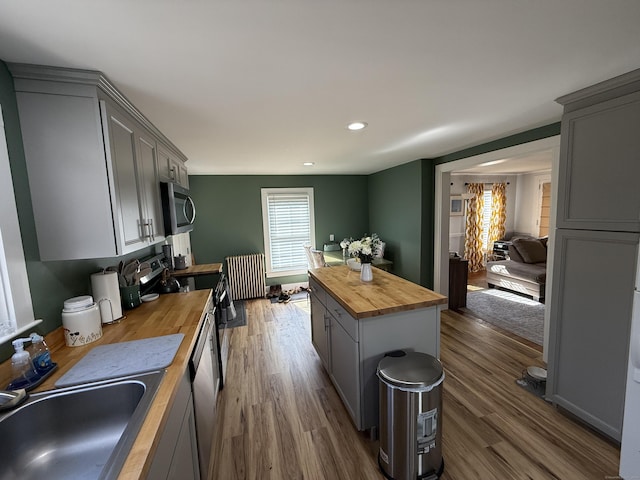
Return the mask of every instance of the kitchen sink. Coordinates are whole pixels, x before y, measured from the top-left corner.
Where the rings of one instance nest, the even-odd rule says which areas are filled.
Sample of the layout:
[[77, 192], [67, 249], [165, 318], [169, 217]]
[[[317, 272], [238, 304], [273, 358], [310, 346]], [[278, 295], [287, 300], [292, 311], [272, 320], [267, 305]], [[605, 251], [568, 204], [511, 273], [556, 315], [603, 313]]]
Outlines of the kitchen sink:
[[2, 441], [0, 448], [0, 480], [11, 479], [111, 479], [117, 477], [146, 416], [164, 374], [164, 370], [114, 380], [32, 394], [23, 405], [0, 415], [0, 437]]

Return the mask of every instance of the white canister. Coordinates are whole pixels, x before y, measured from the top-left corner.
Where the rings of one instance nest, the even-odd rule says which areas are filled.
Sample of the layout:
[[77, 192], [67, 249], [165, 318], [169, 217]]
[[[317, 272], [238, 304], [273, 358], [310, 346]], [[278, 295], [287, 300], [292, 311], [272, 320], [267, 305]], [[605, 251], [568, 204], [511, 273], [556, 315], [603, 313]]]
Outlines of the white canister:
[[62, 313], [62, 321], [64, 332], [66, 345], [72, 347], [86, 345], [99, 339], [102, 335], [102, 325], [100, 313], [97, 304], [93, 302], [93, 297], [87, 295], [72, 298], [64, 301], [64, 307]]

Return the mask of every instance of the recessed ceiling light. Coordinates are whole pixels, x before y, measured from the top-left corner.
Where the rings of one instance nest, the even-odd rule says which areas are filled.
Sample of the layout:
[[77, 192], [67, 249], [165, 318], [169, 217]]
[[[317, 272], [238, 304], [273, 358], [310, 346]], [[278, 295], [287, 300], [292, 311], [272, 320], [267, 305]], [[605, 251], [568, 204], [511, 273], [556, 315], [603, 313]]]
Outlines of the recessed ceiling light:
[[367, 128], [367, 123], [363, 122], [351, 122], [347, 127], [348, 129], [352, 131], [356, 131], [364, 129], [366, 126]]
[[313, 166], [314, 164], [314, 162], [304, 162], [303, 165], [306, 166]]

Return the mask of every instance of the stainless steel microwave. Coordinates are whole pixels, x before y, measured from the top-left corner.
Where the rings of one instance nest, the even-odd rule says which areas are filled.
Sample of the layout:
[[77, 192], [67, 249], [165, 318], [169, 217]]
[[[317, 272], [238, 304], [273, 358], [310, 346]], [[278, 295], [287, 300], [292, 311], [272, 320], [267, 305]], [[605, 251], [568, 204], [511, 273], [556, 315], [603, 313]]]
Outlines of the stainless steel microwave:
[[164, 225], [165, 235], [174, 235], [192, 231], [196, 213], [195, 205], [189, 194], [188, 190], [174, 183], [168, 182], [161, 182], [161, 195]]

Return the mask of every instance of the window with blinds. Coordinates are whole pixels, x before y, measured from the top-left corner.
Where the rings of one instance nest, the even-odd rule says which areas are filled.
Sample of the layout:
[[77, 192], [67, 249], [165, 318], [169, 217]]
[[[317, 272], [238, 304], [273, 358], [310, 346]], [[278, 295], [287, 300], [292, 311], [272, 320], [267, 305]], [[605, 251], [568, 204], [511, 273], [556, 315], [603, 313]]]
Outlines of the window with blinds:
[[484, 202], [482, 216], [482, 235], [483, 249], [486, 253], [488, 245], [488, 238], [490, 227], [491, 220], [492, 198], [492, 193], [491, 188], [485, 188], [483, 194], [483, 198]]
[[261, 189], [262, 197], [263, 225], [267, 271], [267, 276], [271, 277], [300, 274], [306, 273], [308, 267], [304, 244], [314, 244], [315, 233], [313, 209], [313, 188], [275, 188], [275, 189]]

